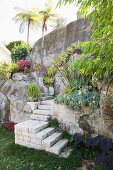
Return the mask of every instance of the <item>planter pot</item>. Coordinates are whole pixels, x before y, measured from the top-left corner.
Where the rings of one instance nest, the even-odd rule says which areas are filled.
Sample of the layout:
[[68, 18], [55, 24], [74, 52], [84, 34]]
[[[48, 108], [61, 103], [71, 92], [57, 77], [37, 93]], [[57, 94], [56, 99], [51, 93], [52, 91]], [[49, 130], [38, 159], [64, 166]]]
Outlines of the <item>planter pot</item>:
[[49, 96], [53, 96], [54, 94], [54, 88], [51, 86], [49, 86], [48, 89], [48, 94]]
[[38, 107], [39, 104], [40, 106], [40, 102], [27, 102], [27, 103], [30, 107], [32, 111], [37, 109]]

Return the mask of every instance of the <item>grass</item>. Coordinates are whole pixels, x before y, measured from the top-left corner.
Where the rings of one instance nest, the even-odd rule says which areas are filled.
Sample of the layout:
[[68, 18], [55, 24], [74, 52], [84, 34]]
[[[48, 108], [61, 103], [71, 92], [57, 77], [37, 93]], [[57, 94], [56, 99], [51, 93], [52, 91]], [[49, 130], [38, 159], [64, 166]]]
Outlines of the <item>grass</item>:
[[[98, 151], [93, 151], [85, 149], [83, 146], [76, 150], [72, 152], [72, 153], [67, 159], [63, 158], [61, 158], [53, 154], [48, 153], [48, 152], [31, 149], [17, 145], [14, 144], [14, 134], [11, 132], [9, 132], [5, 129], [1, 127], [0, 128], [0, 170], [78, 170], [79, 166], [80, 167], [83, 160], [90, 159], [94, 160], [95, 157]], [[95, 170], [100, 170], [100, 167], [96, 165]]]

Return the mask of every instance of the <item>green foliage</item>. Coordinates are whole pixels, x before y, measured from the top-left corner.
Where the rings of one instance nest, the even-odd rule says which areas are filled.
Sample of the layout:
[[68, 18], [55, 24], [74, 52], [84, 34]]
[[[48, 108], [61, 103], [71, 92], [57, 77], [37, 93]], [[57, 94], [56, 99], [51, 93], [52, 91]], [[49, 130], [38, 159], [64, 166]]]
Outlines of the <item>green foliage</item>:
[[82, 51], [81, 42], [77, 41], [79, 42], [77, 42], [73, 44], [69, 47], [67, 49], [65, 53], [64, 54], [60, 54], [53, 62], [51, 66], [49, 68], [47, 74], [49, 77], [53, 77], [54, 79], [54, 76], [57, 72], [60, 77], [65, 87], [67, 87], [72, 88], [73, 86], [73, 80], [75, 77], [73, 76], [75, 76], [73, 71], [71, 67], [71, 63], [73, 62], [72, 55], [75, 53], [81, 54]]
[[11, 52], [11, 57], [14, 62], [15, 62], [22, 59], [26, 59], [27, 56], [31, 49], [31, 46], [26, 43], [27, 42], [19, 41], [15, 41], [11, 42], [7, 45], [6, 46]]
[[62, 130], [62, 138], [64, 139], [68, 139], [69, 144], [71, 144], [73, 141], [73, 136], [70, 134], [69, 133], [67, 130]]
[[41, 98], [41, 93], [39, 87], [36, 83], [32, 83], [28, 85], [27, 88], [27, 92], [28, 100], [33, 101], [39, 101]]
[[11, 57], [13, 61], [17, 61], [22, 59], [26, 59], [27, 56], [31, 48], [28, 44], [23, 43], [17, 46], [13, 46], [15, 47], [12, 49]]
[[13, 73], [15, 73], [17, 71], [18, 67], [16, 63], [7, 64], [5, 63], [0, 63], [0, 79], [9, 79]]
[[58, 128], [59, 127], [59, 123], [57, 119], [49, 119], [49, 127], [53, 127]]
[[54, 81], [55, 80], [51, 77], [47, 76], [46, 75], [43, 79], [44, 84], [47, 85], [53, 85]]
[[[84, 76], [89, 75], [93, 78], [100, 79], [107, 79], [108, 87], [110, 83], [111, 84], [113, 85], [113, 43], [113, 21], [112, 23], [113, 18], [112, 7], [113, 9], [113, 4], [112, 0], [104, 0], [100, 1], [96, 0], [76, 0], [77, 3], [79, 7], [79, 14], [83, 17], [90, 19], [91, 23], [92, 34], [91, 39], [89, 42], [81, 43], [84, 47], [83, 54], [82, 58], [76, 62], [75, 61], [74, 67], [75, 71], [77, 68], [77, 64], [79, 64], [78, 71], [80, 67], [80, 73], [81, 71]], [[73, 0], [60, 0], [59, 4], [65, 4], [69, 2], [71, 3], [75, 1]]]
[[16, 46], [18, 46], [22, 44], [23, 43], [25, 42], [22, 41], [14, 41], [10, 42], [10, 43], [6, 45], [6, 49], [7, 47], [12, 53], [12, 49]]
[[99, 106], [100, 97], [99, 94], [95, 91], [89, 91], [88, 89], [84, 89], [82, 90], [78, 90], [74, 91], [69, 94], [63, 93], [59, 95], [54, 99], [56, 103], [61, 103], [71, 107], [72, 109], [77, 110], [81, 109], [88, 106], [88, 107], [93, 108], [91, 109], [98, 108]]

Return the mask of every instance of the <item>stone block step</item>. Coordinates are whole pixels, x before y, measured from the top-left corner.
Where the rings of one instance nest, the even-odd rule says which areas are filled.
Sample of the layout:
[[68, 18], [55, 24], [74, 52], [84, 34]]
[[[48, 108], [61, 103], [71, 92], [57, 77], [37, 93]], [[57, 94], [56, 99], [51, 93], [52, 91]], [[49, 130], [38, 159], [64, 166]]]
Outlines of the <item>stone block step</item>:
[[48, 126], [48, 122], [39, 121], [39, 123], [31, 127], [29, 127], [29, 133], [35, 134], [44, 129]]
[[42, 110], [36, 109], [38, 110], [34, 110], [33, 113], [33, 114], [40, 115], [44, 115], [48, 116], [51, 115], [51, 110]]
[[41, 96], [44, 97], [45, 95], [45, 93], [41, 92]]
[[32, 114], [30, 117], [30, 119], [34, 120], [43, 121], [45, 122], [49, 120], [51, 116], [49, 115], [50, 116], [46, 115], [48, 116], [44, 115], [40, 115]]
[[44, 97], [41, 97], [42, 102], [43, 101], [53, 99], [53, 96], [48, 96]]
[[53, 133], [51, 136], [50, 136], [43, 140], [42, 143], [46, 151], [49, 151], [50, 147], [52, 147], [52, 145], [53, 145], [58, 141], [61, 139], [62, 133], [58, 132]]
[[20, 131], [24, 131], [28, 132], [30, 127], [32, 127], [40, 123], [40, 121], [34, 120], [27, 120], [29, 121], [22, 122], [15, 125], [15, 133], [20, 132], [18, 131], [22, 132]]
[[31, 137], [34, 139], [36, 139], [40, 141], [44, 140], [46, 138], [51, 135], [55, 132], [55, 128], [53, 128], [49, 127], [41, 131], [36, 134], [31, 134]]
[[43, 110], [50, 110], [51, 108], [51, 106], [49, 105], [40, 105], [39, 104], [38, 109]]
[[46, 101], [41, 101], [41, 104], [44, 105], [50, 105], [51, 107], [52, 100], [44, 100]]
[[64, 149], [67, 145], [68, 144], [68, 140], [66, 139], [64, 139], [59, 141], [49, 149], [49, 152], [53, 153], [57, 155], [59, 155]]

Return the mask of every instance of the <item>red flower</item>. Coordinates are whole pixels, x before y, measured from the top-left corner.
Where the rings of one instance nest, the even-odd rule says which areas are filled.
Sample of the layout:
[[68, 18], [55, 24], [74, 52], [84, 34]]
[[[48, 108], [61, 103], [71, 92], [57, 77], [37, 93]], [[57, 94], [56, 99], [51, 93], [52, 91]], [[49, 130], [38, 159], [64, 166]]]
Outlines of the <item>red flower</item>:
[[18, 70], [20, 71], [24, 71], [26, 69], [31, 67], [31, 62], [27, 60], [21, 59], [23, 60], [20, 60], [17, 62], [18, 66]]

